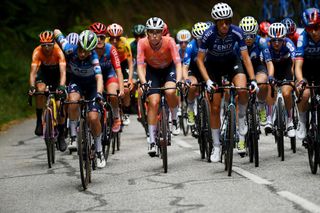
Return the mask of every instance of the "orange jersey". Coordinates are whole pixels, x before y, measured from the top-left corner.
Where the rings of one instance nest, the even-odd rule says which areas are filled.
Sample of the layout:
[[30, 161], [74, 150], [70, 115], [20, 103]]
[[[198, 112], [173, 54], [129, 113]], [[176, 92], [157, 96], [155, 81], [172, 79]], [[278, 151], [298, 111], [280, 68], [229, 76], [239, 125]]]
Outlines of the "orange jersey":
[[[111, 43], [117, 50], [120, 61], [121, 62], [122, 62], [127, 59], [132, 57], [131, 49], [130, 45], [125, 37], [120, 37], [120, 39], [117, 44], [118, 45], [114, 45]], [[109, 38], [106, 38], [106, 42], [109, 43], [110, 43]]]
[[181, 61], [176, 44], [173, 38], [166, 36], [162, 36], [162, 42], [161, 46], [159, 50], [153, 50], [150, 45], [147, 37], [139, 40], [137, 50], [137, 64], [144, 64], [145, 61], [148, 65], [149, 65], [154, 68], [162, 69], [168, 67], [174, 60], [174, 64], [181, 63]]
[[63, 52], [58, 45], [58, 44], [55, 43], [54, 45], [52, 54], [49, 56], [44, 55], [41, 45], [37, 46], [34, 50], [32, 56], [32, 61], [31, 65], [33, 66], [37, 66], [37, 67], [41, 65], [48, 66], [52, 66], [60, 64], [66, 64], [65, 56], [64, 56]]

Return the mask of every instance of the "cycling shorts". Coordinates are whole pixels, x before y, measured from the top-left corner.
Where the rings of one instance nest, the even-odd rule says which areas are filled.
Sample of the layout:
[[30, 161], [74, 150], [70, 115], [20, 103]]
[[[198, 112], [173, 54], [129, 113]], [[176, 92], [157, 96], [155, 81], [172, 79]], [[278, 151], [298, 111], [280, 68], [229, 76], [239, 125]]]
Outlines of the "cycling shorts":
[[284, 61], [278, 62], [273, 62], [274, 68], [274, 78], [281, 81], [286, 80], [288, 81], [293, 80], [293, 77], [291, 69], [292, 69], [292, 61], [290, 57], [289, 59]]
[[[152, 88], [157, 87], [162, 87], [164, 86], [166, 82], [170, 81], [175, 83], [176, 81], [176, 72], [174, 63], [171, 63], [168, 67], [161, 69], [157, 69], [152, 67], [147, 64], [146, 69], [146, 80], [149, 84], [150, 81], [150, 85]], [[160, 90], [157, 90], [153, 89], [148, 91], [148, 96], [152, 94], [160, 94]]]
[[[266, 68], [266, 66], [262, 61], [258, 60], [254, 60], [253, 62], [252, 60], [252, 65], [254, 70], [254, 74], [257, 75], [258, 73], [260, 74], [262, 73], [268, 76], [268, 72]], [[246, 74], [248, 79], [249, 79], [247, 70], [246, 69], [242, 61], [243, 68]]]
[[129, 73], [127, 72], [129, 72], [128, 68], [129, 70], [128, 61], [127, 59], [121, 62], [121, 69], [123, 76], [123, 78], [124, 80], [129, 78]]
[[202, 82], [203, 80], [202, 76], [198, 67], [196, 63], [194, 62], [195, 63], [191, 63], [189, 68], [188, 75], [189, 76], [194, 76], [196, 78], [198, 82]]
[[43, 83], [49, 86], [50, 86], [50, 90], [54, 91], [59, 86], [60, 80], [60, 70], [59, 65], [55, 65], [51, 66], [40, 65], [40, 67], [37, 73], [36, 80], [37, 83]]
[[320, 61], [315, 59], [314, 60], [310, 59], [304, 59], [303, 64], [302, 70], [303, 76], [308, 82], [314, 81], [315, 82], [320, 83], [320, 77], [318, 71], [317, 73], [317, 68], [319, 68], [320, 66]]
[[104, 86], [105, 84], [105, 88], [111, 83], [119, 83], [118, 80], [116, 73], [113, 69], [107, 69], [109, 70], [104, 70], [102, 71]]

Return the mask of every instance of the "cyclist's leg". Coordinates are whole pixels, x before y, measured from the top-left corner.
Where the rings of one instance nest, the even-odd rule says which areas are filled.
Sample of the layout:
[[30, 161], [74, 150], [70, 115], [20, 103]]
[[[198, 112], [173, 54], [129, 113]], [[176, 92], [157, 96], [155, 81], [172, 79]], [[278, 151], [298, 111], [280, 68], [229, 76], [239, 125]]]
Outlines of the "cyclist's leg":
[[[71, 142], [76, 141], [77, 133], [77, 129], [79, 117], [79, 105], [77, 104], [72, 104], [68, 105], [68, 114], [70, 122], [70, 130]], [[73, 83], [69, 83], [71, 84], [68, 87], [68, 101], [76, 101], [80, 100], [81, 96], [80, 89], [77, 84]]]
[[[195, 101], [197, 91], [197, 87], [195, 86], [190, 86], [187, 99], [188, 107], [187, 111], [188, 117], [188, 125], [192, 125], [191, 126], [195, 124], [195, 115], [194, 111]], [[198, 82], [197, 78], [195, 76], [191, 75], [188, 76], [190, 77], [188, 77], [191, 82], [191, 84], [197, 84]]]
[[256, 74], [256, 78], [258, 85], [260, 82], [259, 89], [259, 93], [257, 94], [258, 102], [259, 103], [258, 108], [260, 116], [260, 121], [261, 125], [266, 125], [267, 121], [266, 112], [266, 99], [268, 92], [268, 85], [262, 83], [266, 83], [268, 79], [267, 71], [265, 66], [262, 64], [261, 64], [254, 68], [257, 70]]
[[[121, 122], [119, 110], [118, 98], [114, 96], [110, 96], [109, 100], [112, 108], [114, 121], [112, 127], [112, 131], [115, 132], [119, 132], [121, 127]], [[105, 87], [107, 91], [107, 93], [112, 94], [117, 94], [117, 90], [119, 89], [119, 85], [118, 80], [116, 77], [111, 77], [106, 80]]]
[[[130, 104], [130, 89], [128, 87], [128, 76], [129, 78], [128, 71], [128, 61], [127, 59], [121, 62], [121, 68], [123, 76], [124, 82], [124, 90], [123, 105], [123, 109], [129, 110]], [[124, 125], [128, 125], [130, 122], [130, 120], [128, 114], [127, 115], [125, 111], [125, 113], [123, 117], [123, 123]]]
[[[35, 95], [36, 115], [37, 118], [36, 123], [35, 134], [39, 136], [41, 136], [43, 133], [42, 122], [42, 118], [43, 110], [45, 106], [45, 98], [47, 98], [43, 95], [37, 95], [36, 97]], [[37, 81], [36, 86], [36, 91], [39, 92], [44, 92], [46, 88], [46, 84], [42, 82], [38, 81], [40, 82]]]

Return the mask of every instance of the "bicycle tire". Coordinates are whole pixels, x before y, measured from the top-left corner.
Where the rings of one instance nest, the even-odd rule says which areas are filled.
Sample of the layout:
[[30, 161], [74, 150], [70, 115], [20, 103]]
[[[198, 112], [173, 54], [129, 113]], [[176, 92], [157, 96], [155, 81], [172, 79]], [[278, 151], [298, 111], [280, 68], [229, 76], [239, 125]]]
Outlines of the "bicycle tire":
[[182, 129], [184, 136], [188, 136], [187, 135], [189, 131], [189, 125], [187, 123], [187, 104], [184, 98], [185, 98], [183, 93], [181, 93], [180, 96], [181, 96], [180, 107], [181, 115], [179, 116], [180, 128]]
[[140, 119], [142, 120], [140, 120], [143, 127], [145, 131], [146, 135], [147, 137], [149, 133], [148, 132], [148, 127], [147, 116], [146, 111], [145, 104], [142, 99], [142, 97], [140, 97], [138, 103], [140, 115], [141, 116]]
[[160, 140], [161, 153], [161, 157], [163, 162], [163, 165], [164, 173], [167, 173], [168, 167], [167, 147], [168, 141], [168, 134], [172, 134], [168, 132], [167, 112], [166, 106], [162, 106], [161, 109], [161, 118], [160, 123], [161, 121], [161, 126], [162, 140]]
[[317, 172], [318, 167], [317, 165], [319, 162], [319, 145], [318, 128], [316, 122], [315, 122], [317, 118], [315, 117], [320, 114], [315, 111], [313, 111], [311, 117], [312, 118], [311, 123], [311, 127], [308, 134], [309, 135], [308, 140], [308, 156], [309, 164], [312, 174], [316, 174]]
[[115, 154], [116, 144], [116, 135], [114, 132], [112, 135], [112, 145], [111, 143], [112, 150], [112, 154]]
[[281, 161], [284, 161], [284, 133], [285, 129], [284, 124], [285, 120], [284, 115], [284, 109], [282, 101], [282, 99], [280, 99], [278, 100], [277, 109], [277, 125], [278, 141], [277, 145], [278, 151], [278, 156], [281, 157]]
[[253, 147], [253, 151], [255, 163], [255, 167], [258, 167], [259, 165], [259, 146], [258, 135], [257, 124], [258, 126], [257, 117], [257, 108], [256, 104], [252, 104], [252, 115], [251, 113], [252, 119], [252, 127], [251, 138]]
[[103, 129], [102, 146], [102, 150], [104, 154], [106, 163], [107, 161], [109, 156], [110, 150], [111, 141], [112, 137], [112, 131], [113, 117], [113, 113], [111, 107], [110, 108], [105, 110], [106, 116], [105, 114], [106, 118], [105, 122], [103, 125]]
[[202, 122], [201, 130], [203, 131], [202, 136], [204, 144], [205, 143], [204, 147], [206, 148], [205, 151], [208, 163], [209, 162], [211, 162], [210, 158], [213, 147], [212, 130], [211, 132], [210, 117], [209, 104], [207, 100], [207, 99], [203, 98], [201, 102], [201, 118]]
[[[297, 129], [298, 121], [298, 110], [296, 106], [295, 102], [293, 102], [292, 111], [292, 116], [293, 120], [294, 128]], [[290, 143], [292, 152], [295, 153], [296, 153], [296, 137], [292, 137], [294, 138], [290, 138]], [[293, 100], [295, 100], [295, 96], [293, 94], [292, 99]]]
[[45, 125], [44, 135], [45, 141], [46, 146], [47, 156], [48, 167], [51, 168], [52, 166], [52, 161], [54, 161], [53, 159], [52, 152], [54, 151], [52, 146], [51, 139], [52, 141], [53, 129], [52, 114], [51, 114], [49, 109], [46, 109], [44, 113]]
[[121, 141], [121, 134], [119, 131], [116, 135], [116, 143], [117, 151], [121, 150], [120, 149]]
[[198, 141], [200, 153], [201, 159], [205, 159], [206, 157], [206, 142], [205, 144], [202, 136], [201, 123], [201, 117], [202, 111], [200, 101], [197, 101], [197, 109], [196, 122], [196, 126], [198, 133]]
[[87, 188], [89, 183], [91, 172], [91, 166], [89, 160], [89, 154], [90, 152], [88, 144], [88, 137], [87, 139], [88, 134], [88, 130], [86, 126], [86, 121], [82, 118], [81, 117], [80, 121], [78, 139], [78, 148], [79, 162], [80, 172], [81, 182], [84, 189], [85, 191]]
[[227, 129], [227, 133], [228, 139], [226, 145], [227, 143], [226, 152], [226, 162], [225, 160], [226, 167], [228, 174], [228, 176], [231, 176], [232, 171], [233, 157], [233, 150], [235, 141], [236, 127], [236, 110], [234, 105], [229, 105], [228, 108], [228, 114], [229, 120]]

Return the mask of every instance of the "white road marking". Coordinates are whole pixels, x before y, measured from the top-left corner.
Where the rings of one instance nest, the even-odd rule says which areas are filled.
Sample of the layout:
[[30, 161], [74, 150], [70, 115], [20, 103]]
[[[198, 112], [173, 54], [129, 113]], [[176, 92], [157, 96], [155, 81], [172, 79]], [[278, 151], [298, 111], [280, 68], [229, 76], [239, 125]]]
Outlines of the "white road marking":
[[256, 183], [265, 185], [269, 185], [273, 184], [269, 181], [260, 177], [249, 172], [238, 167], [233, 167], [233, 171], [234, 171], [239, 174], [251, 180]]
[[283, 197], [299, 205], [305, 209], [313, 213], [320, 213], [320, 206], [317, 205], [305, 199], [290, 192], [286, 191], [281, 191], [276, 193]]

